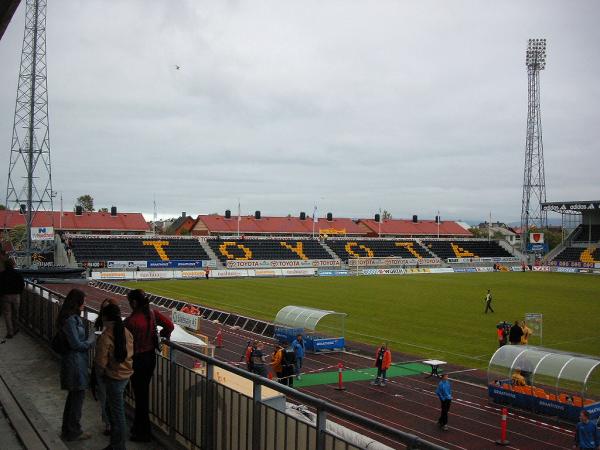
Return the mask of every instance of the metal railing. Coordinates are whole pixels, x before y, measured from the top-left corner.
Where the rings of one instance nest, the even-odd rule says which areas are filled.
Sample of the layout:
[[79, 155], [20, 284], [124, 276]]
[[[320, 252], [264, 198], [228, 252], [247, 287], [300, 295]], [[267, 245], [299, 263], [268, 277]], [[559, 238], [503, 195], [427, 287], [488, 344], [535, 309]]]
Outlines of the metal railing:
[[[377, 434], [386, 445], [398, 448], [433, 450], [444, 450], [441, 446], [423, 440], [416, 436], [393, 428], [304, 393], [213, 358], [174, 342], [165, 342], [170, 351], [170, 357], [166, 358], [157, 353], [157, 364], [150, 388], [150, 412], [153, 423], [173, 439], [191, 449], [216, 450], [242, 449], [247, 450], [358, 450], [363, 448], [358, 444], [350, 442], [327, 429], [327, 418], [336, 418], [352, 429], [363, 429]], [[49, 290], [42, 286], [27, 282], [23, 293], [19, 317], [22, 325], [44, 340], [49, 341], [56, 331], [55, 323], [63, 296]], [[316, 412], [316, 421], [302, 420], [287, 414], [261, 398], [263, 387], [269, 388], [284, 396], [287, 400], [305, 405]], [[219, 368], [242, 378], [252, 389], [247, 395], [229, 387], [225, 380], [215, 380], [215, 373]], [[89, 319], [89, 313], [98, 313], [92, 308], [86, 307], [83, 312], [90, 332], [93, 324]], [[206, 368], [202, 374], [189, 367], [199, 360]], [[128, 392], [127, 401], [133, 406], [134, 398]], [[93, 360], [93, 349], [90, 353], [90, 364]]]

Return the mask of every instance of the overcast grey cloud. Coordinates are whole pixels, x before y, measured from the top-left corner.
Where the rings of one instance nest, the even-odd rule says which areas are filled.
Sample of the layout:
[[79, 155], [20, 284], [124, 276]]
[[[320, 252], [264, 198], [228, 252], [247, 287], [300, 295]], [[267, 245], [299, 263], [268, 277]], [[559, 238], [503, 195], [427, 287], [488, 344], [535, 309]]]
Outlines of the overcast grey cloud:
[[[151, 212], [155, 194], [161, 215], [236, 210], [239, 197], [245, 213], [259, 209], [265, 214], [311, 212], [314, 205], [337, 216], [370, 216], [382, 206], [396, 217], [433, 216], [438, 209], [445, 218], [478, 220], [492, 215], [507, 221], [519, 220], [527, 101], [527, 76], [524, 63], [527, 38], [542, 37], [548, 39], [548, 65], [540, 77], [548, 200], [598, 198], [600, 86], [597, 81], [600, 64], [600, 3], [596, 1], [315, 1], [218, 1], [190, 0], [157, 1], [49, 0], [47, 30], [49, 102], [54, 189], [62, 193], [69, 208], [79, 194], [90, 193], [99, 207], [117, 205], [121, 210]], [[0, 158], [0, 186], [5, 187], [24, 18], [24, 1], [0, 43]]]

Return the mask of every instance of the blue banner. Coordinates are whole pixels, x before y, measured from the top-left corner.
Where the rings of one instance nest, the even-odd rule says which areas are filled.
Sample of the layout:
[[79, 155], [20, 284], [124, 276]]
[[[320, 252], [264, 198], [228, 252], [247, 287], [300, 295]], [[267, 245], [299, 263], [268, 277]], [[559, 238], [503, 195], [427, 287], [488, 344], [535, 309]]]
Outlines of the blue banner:
[[204, 261], [186, 260], [172, 260], [168, 261], [148, 261], [148, 267], [151, 268], [199, 268], [203, 267]]
[[320, 276], [348, 276], [350, 271], [346, 270], [322, 270], [324, 271], [319, 271], [318, 274]]
[[543, 253], [547, 253], [549, 248], [547, 243], [537, 244], [528, 243], [527, 246], [527, 252]]

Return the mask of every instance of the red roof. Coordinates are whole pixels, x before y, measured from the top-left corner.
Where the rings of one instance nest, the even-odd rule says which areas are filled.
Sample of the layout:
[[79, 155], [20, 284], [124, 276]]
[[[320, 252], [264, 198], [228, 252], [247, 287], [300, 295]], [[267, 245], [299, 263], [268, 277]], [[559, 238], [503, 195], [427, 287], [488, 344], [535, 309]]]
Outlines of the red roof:
[[[57, 211], [40, 211], [35, 214], [33, 221], [33, 226], [53, 226], [55, 230], [76, 231], [134, 231], [145, 232], [149, 230], [149, 226], [141, 213], [119, 213], [112, 217], [110, 213], [100, 212], [85, 212], [78, 217], [74, 212], [63, 212], [61, 217], [61, 212]], [[25, 216], [16, 211], [4, 210], [0, 210], [0, 228], [4, 228], [11, 229], [19, 225], [25, 225]]]
[[[313, 219], [307, 216], [306, 220], [301, 220], [297, 217], [264, 217], [257, 219], [253, 216], [242, 216], [239, 225], [239, 229], [240, 233], [289, 234], [311, 234], [313, 230]], [[334, 218], [331, 222], [324, 218], [320, 218], [314, 227], [315, 233], [327, 234], [331, 235], [338, 234], [365, 235], [369, 233], [369, 229], [362, 224], [346, 218]], [[227, 220], [224, 216], [216, 215], [202, 215], [198, 217], [198, 222], [202, 222], [210, 233], [229, 233], [233, 234], [237, 233], [238, 221], [238, 216], [233, 216]]]
[[[423, 235], [434, 236], [438, 234], [438, 224], [433, 220], [420, 220], [415, 223], [411, 220], [399, 219], [391, 219], [387, 220], [383, 220], [381, 224], [381, 235], [405, 235], [414, 236]], [[439, 232], [440, 236], [462, 236], [469, 237], [473, 235], [455, 222], [451, 221], [442, 221], [439, 225]], [[379, 223], [371, 219], [360, 221], [376, 233], [378, 233], [379, 227]]]

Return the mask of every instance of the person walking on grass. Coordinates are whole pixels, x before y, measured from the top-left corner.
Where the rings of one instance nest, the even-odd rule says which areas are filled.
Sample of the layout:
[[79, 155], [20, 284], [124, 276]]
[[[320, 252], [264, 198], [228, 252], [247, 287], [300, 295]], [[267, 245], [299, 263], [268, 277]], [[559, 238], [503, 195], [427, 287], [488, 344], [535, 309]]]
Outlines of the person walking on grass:
[[490, 313], [494, 313], [494, 311], [491, 305], [492, 301], [492, 296], [491, 291], [489, 288], [485, 297], [485, 305], [486, 305], [484, 313], [487, 314], [488, 310], [492, 312]]
[[600, 449], [600, 435], [597, 424], [589, 420], [589, 412], [583, 409], [580, 414], [580, 422], [577, 423], [576, 428], [574, 449], [589, 450], [593, 450]]
[[448, 414], [451, 404], [452, 398], [452, 394], [451, 385], [447, 373], [444, 373], [440, 382], [435, 392], [440, 400], [441, 404], [441, 412], [440, 416], [438, 420], [438, 425], [442, 430], [447, 431], [448, 429], [447, 422], [448, 424]]
[[375, 357], [375, 366], [377, 369], [377, 375], [375, 380], [370, 384], [384, 387], [386, 386], [387, 378], [386, 374], [391, 364], [392, 359], [390, 350], [388, 348], [387, 343], [383, 343], [380, 348], [377, 349]]
[[61, 360], [60, 381], [61, 389], [68, 391], [63, 413], [61, 438], [67, 441], [87, 440], [91, 438], [91, 433], [83, 431], [80, 424], [83, 404], [85, 397], [85, 392], [89, 385], [88, 372], [88, 351], [95, 343], [95, 336], [94, 332], [86, 340], [85, 327], [81, 315], [84, 305], [85, 293], [78, 289], [72, 289], [67, 295], [58, 314], [57, 323], [58, 332], [63, 334], [66, 348]]

